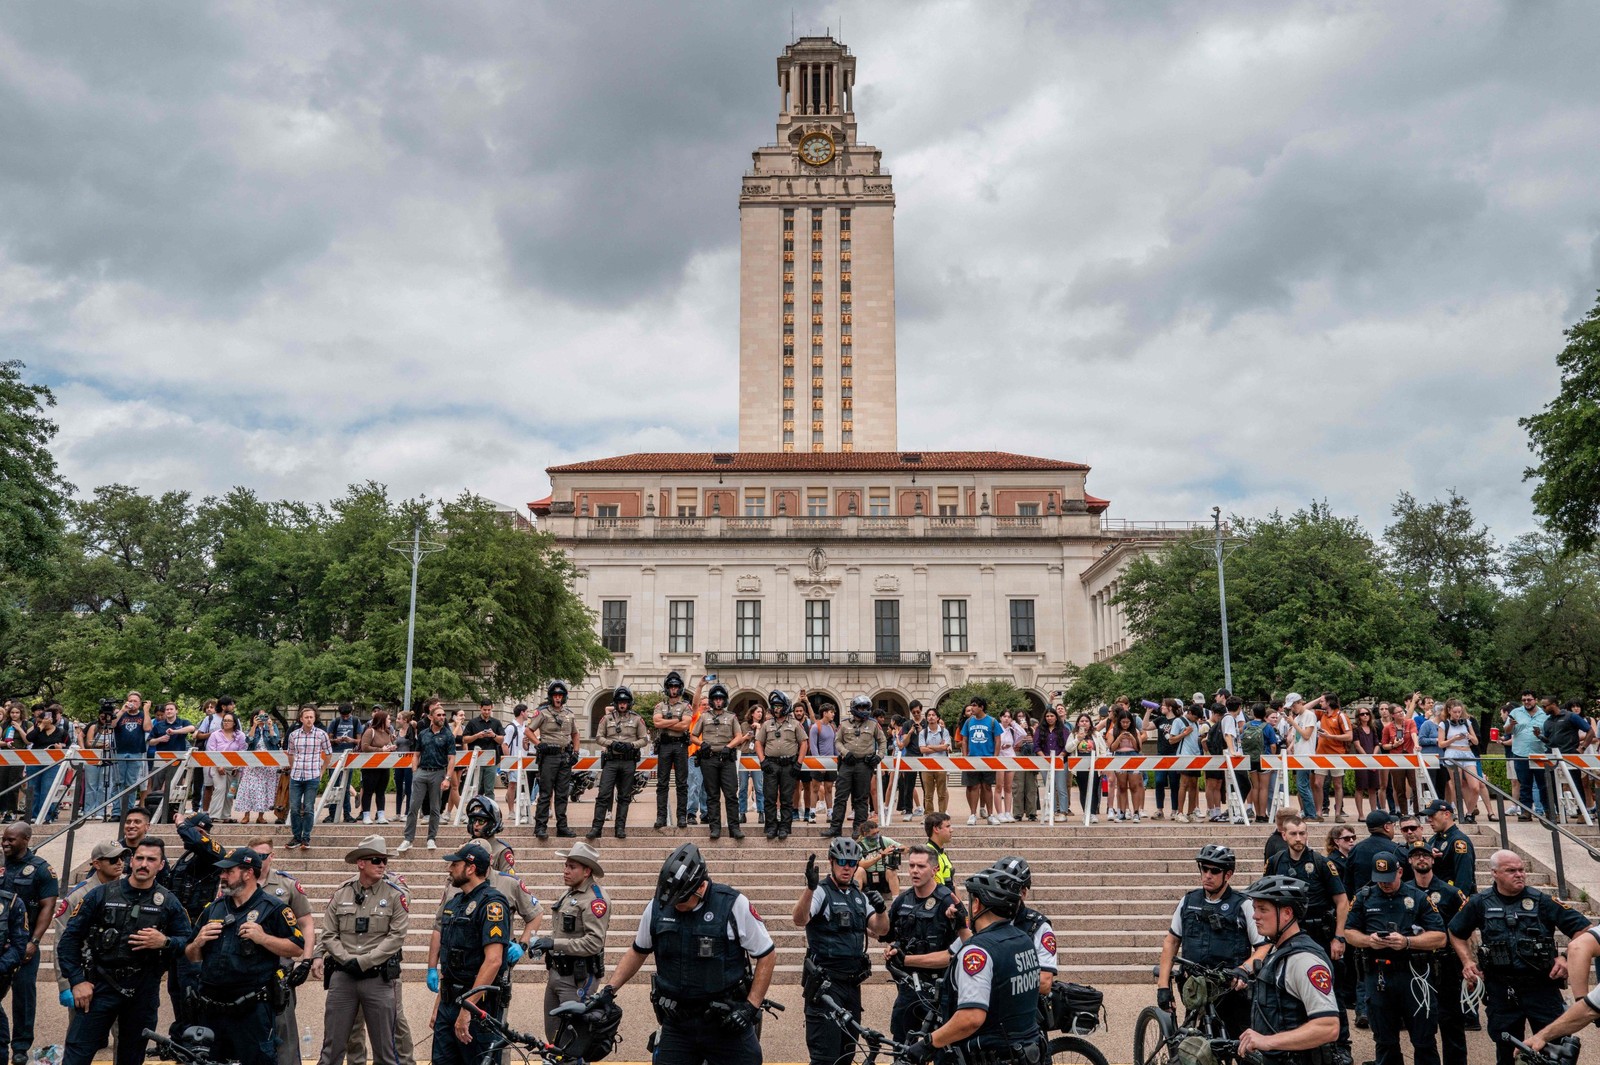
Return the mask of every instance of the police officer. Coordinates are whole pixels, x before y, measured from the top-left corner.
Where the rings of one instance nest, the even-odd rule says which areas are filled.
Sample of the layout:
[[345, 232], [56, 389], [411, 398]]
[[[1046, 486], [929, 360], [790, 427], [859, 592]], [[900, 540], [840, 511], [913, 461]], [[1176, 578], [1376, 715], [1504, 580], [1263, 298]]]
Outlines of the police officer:
[[1238, 1054], [1258, 1053], [1266, 1065], [1329, 1065], [1345, 1059], [1335, 1044], [1340, 1032], [1340, 1012], [1335, 996], [1330, 958], [1314, 938], [1303, 930], [1301, 923], [1307, 911], [1308, 890], [1305, 880], [1282, 875], [1263, 877], [1240, 893], [1252, 902], [1255, 925], [1270, 947], [1257, 970], [1252, 987], [1251, 1026], [1240, 1036]]
[[891, 1015], [891, 1037], [901, 1043], [909, 1033], [921, 1025], [937, 988], [934, 978], [944, 976], [954, 953], [970, 935], [966, 910], [950, 888], [937, 882], [933, 848], [917, 844], [906, 852], [906, 870], [912, 886], [896, 897], [889, 910], [886, 963], [899, 988]]
[[676, 826], [681, 828], [687, 824], [687, 788], [689, 735], [695, 708], [684, 696], [684, 678], [676, 671], [670, 671], [663, 680], [664, 699], [656, 706], [652, 716], [652, 723], [656, 729], [657, 781], [656, 789], [657, 815], [654, 828], [659, 831], [668, 826], [667, 801], [670, 774], [676, 773], [677, 782], [676, 803]]
[[409, 924], [409, 902], [406, 892], [385, 876], [390, 855], [383, 836], [367, 836], [345, 856], [345, 863], [356, 866], [356, 874], [336, 888], [326, 908], [321, 932], [316, 941], [312, 976], [323, 978], [327, 990], [320, 1065], [330, 1065], [343, 1049], [358, 1012], [363, 1018], [375, 1061], [383, 1065], [398, 1065], [397, 1013], [402, 949]]
[[711, 685], [708, 697], [708, 707], [694, 722], [690, 734], [699, 745], [696, 757], [702, 774], [710, 839], [720, 839], [722, 814], [725, 808], [730, 835], [735, 839], [743, 839], [744, 834], [738, 823], [736, 789], [739, 748], [748, 737], [742, 730], [737, 717], [728, 706], [728, 691], [721, 683]]
[[[514, 872], [515, 854], [509, 844], [497, 838], [499, 832], [503, 830], [503, 821], [499, 805], [492, 797], [480, 794], [468, 801], [465, 812], [470, 838], [483, 844], [491, 853], [491, 868], [498, 872], [510, 874]], [[558, 811], [558, 823], [563, 819]]]
[[[1554, 931], [1559, 930], [1571, 938], [1589, 928], [1588, 918], [1560, 904], [1542, 892], [1526, 886], [1525, 864], [1516, 853], [1501, 849], [1490, 857], [1491, 886], [1470, 897], [1448, 926], [1451, 944], [1460, 960], [1467, 988], [1485, 983], [1486, 1031], [1495, 1046], [1499, 1065], [1511, 1065], [1514, 1049], [1500, 1038], [1506, 1031], [1521, 1039], [1530, 1022], [1536, 1031], [1555, 1021], [1563, 1012], [1562, 986], [1567, 978], [1566, 962], [1555, 946]], [[1482, 940], [1476, 961], [1470, 954], [1469, 941], [1474, 930], [1482, 930]]]
[[1477, 892], [1475, 877], [1475, 849], [1472, 842], [1456, 823], [1453, 804], [1436, 798], [1423, 811], [1434, 831], [1429, 843], [1435, 854], [1435, 874], [1471, 897]]
[[191, 936], [191, 926], [181, 904], [155, 879], [164, 859], [164, 842], [154, 837], [143, 840], [132, 856], [130, 876], [93, 884], [72, 907], [59, 943], [58, 967], [71, 988], [72, 1011], [65, 1044], [65, 1063], [88, 1065], [108, 1041], [113, 1025], [117, 1027], [116, 1065], [138, 1065], [145, 1057], [145, 1040], [141, 1033], [157, 1023], [160, 983], [174, 953], [183, 949]]
[[[289, 907], [299, 926], [306, 945], [301, 960], [308, 964], [315, 944], [316, 924], [311, 911], [310, 902], [298, 880], [278, 869], [273, 859], [273, 840], [262, 835], [249, 841], [248, 846], [262, 856], [263, 867], [260, 881], [263, 892], [282, 905]], [[286, 1003], [276, 1016], [275, 1023], [278, 1046], [278, 1065], [298, 1065], [300, 1052], [296, 985], [291, 981], [287, 989]]]
[[[20, 898], [10, 891], [0, 888], [0, 999], [9, 990], [17, 972], [23, 963], [26, 949], [29, 943], [29, 926], [25, 905]], [[4, 1047], [9, 1041], [9, 1027], [4, 1010], [0, 1008], [0, 1047]]]
[[[1266, 862], [1265, 877], [1286, 876], [1302, 881], [1306, 885], [1307, 907], [1301, 914], [1299, 928], [1314, 940], [1333, 961], [1342, 960], [1346, 947], [1342, 934], [1348, 911], [1348, 894], [1334, 863], [1307, 846], [1308, 831], [1303, 818], [1288, 818], [1281, 829], [1287, 847]], [[1347, 1058], [1350, 1049], [1349, 1019], [1341, 1002], [1339, 1012], [1339, 1048]]]
[[1376, 1065], [1403, 1065], [1399, 1032], [1408, 1031], [1416, 1065], [1438, 1065], [1440, 1058], [1435, 1038], [1440, 1008], [1431, 979], [1433, 952], [1446, 943], [1445, 925], [1436, 907], [1420, 889], [1402, 882], [1400, 861], [1385, 852], [1372, 860], [1371, 882], [1354, 896], [1345, 929], [1350, 946], [1365, 951], [1365, 1001], [1376, 1047]]
[[[511, 940], [508, 900], [487, 881], [491, 861], [487, 850], [478, 842], [468, 842], [444, 859], [449, 863], [449, 882], [460, 891], [444, 903], [440, 922], [439, 993], [434, 1012], [432, 1060], [439, 1065], [477, 1065], [484, 1060], [483, 1049], [491, 1037], [486, 1027], [459, 1004], [465, 992], [476, 986], [498, 984], [506, 962], [506, 946]], [[497, 1010], [497, 1002], [483, 1002], [486, 995], [503, 998], [503, 992], [480, 992], [471, 1000], [485, 1010]]]
[[[1227, 969], [1248, 968], [1266, 955], [1267, 945], [1255, 926], [1253, 905], [1230, 885], [1236, 869], [1236, 854], [1226, 846], [1208, 843], [1196, 856], [1201, 885], [1183, 896], [1175, 910], [1165, 937], [1158, 970], [1157, 1003], [1164, 1009], [1175, 1012], [1172, 984], [1175, 960], [1179, 955], [1200, 965]], [[1250, 1024], [1250, 999], [1242, 983], [1223, 996], [1216, 1007], [1229, 1037], [1236, 1039]]]
[[867, 697], [858, 695], [851, 700], [849, 719], [838, 725], [835, 741], [839, 766], [830, 826], [820, 834], [825, 838], [841, 835], [847, 800], [854, 805], [854, 831], [859, 834], [866, 819], [872, 812], [872, 780], [883, 751], [887, 748], [887, 737], [873, 715], [871, 702]]
[[611, 914], [609, 900], [597, 881], [605, 875], [599, 853], [581, 841], [557, 856], [564, 858], [563, 875], [564, 892], [554, 904], [550, 940], [545, 959], [548, 972], [544, 1000], [547, 1038], [555, 1041], [558, 1023], [550, 1014], [560, 1004], [584, 999], [604, 975], [604, 952]]
[[180, 817], [176, 823], [176, 829], [184, 848], [184, 853], [172, 867], [171, 877], [172, 889], [193, 921], [217, 898], [221, 875], [219, 864], [227, 854], [210, 834], [213, 827], [212, 817], [205, 812]]
[[[115, 840], [103, 840], [92, 847], [90, 875], [72, 888], [56, 906], [56, 918], [52, 924], [55, 946], [59, 957], [60, 943], [68, 923], [66, 916], [94, 887], [114, 882], [122, 877], [125, 867], [125, 860], [130, 851]], [[70, 985], [59, 962], [56, 967], [59, 998], [62, 1005], [71, 1009], [73, 1002]]]
[[1057, 943], [1052, 924], [1047, 916], [1026, 904], [1031, 890], [1031, 869], [1026, 860], [1018, 856], [1001, 857], [992, 867], [1009, 874], [1017, 879], [1021, 894], [1021, 901], [1012, 922], [1030, 936], [1039, 955], [1040, 981], [1040, 995], [1045, 998], [1050, 995], [1058, 968]]
[[1048, 1059], [1039, 1025], [1039, 954], [1028, 934], [1012, 923], [1023, 902], [1020, 882], [1007, 871], [991, 867], [965, 879], [974, 932], [952, 959], [940, 1009], [945, 1022], [924, 1039], [917, 1040], [906, 1052], [907, 1061], [924, 1063], [932, 1060], [935, 1051], [954, 1047], [960, 1059], [1035, 1065]]
[[282, 1001], [278, 974], [283, 960], [297, 958], [304, 950], [304, 938], [291, 909], [260, 890], [261, 856], [249, 848], [237, 848], [219, 863], [223, 894], [206, 909], [184, 953], [189, 961], [200, 965], [196, 1013], [198, 1021], [216, 1033], [216, 1054], [220, 1060], [237, 1060], [242, 1065], [274, 1065], [276, 1037], [273, 1015]]
[[571, 767], [577, 758], [579, 733], [576, 715], [566, 704], [568, 693], [565, 683], [558, 680], [547, 685], [547, 704], [537, 709], [529, 719], [528, 729], [538, 734], [535, 750], [538, 766], [539, 795], [535, 812], [535, 836], [542, 841], [547, 840], [551, 803], [554, 798], [557, 836], [570, 838], [576, 835], [568, 828], [567, 809], [571, 779]]
[[[1437, 977], [1437, 997], [1439, 1005], [1439, 1032], [1443, 1060], [1451, 1065], [1466, 1061], [1465, 1017], [1461, 1006], [1462, 976], [1461, 961], [1448, 942], [1434, 953]], [[1467, 895], [1434, 875], [1434, 856], [1431, 848], [1425, 841], [1418, 839], [1410, 846], [1408, 858], [1413, 875], [1411, 883], [1426, 896], [1438, 910], [1446, 929], [1467, 900]]]
[[40, 963], [39, 945], [54, 919], [57, 900], [60, 893], [59, 883], [51, 866], [31, 849], [32, 828], [27, 822], [12, 822], [0, 837], [0, 847], [4, 854], [4, 873], [0, 880], [0, 889], [13, 893], [22, 900], [27, 912], [30, 937], [24, 951], [24, 959], [12, 982], [13, 1026], [11, 1034], [11, 1055], [14, 1065], [25, 1063], [33, 1041], [37, 976]]
[[792, 917], [796, 926], [805, 929], [807, 945], [802, 984], [806, 1021], [806, 1039], [812, 1065], [832, 1065], [853, 1055], [854, 1041], [831, 1016], [831, 1010], [820, 1002], [825, 994], [859, 1021], [862, 1011], [860, 984], [871, 974], [866, 935], [881, 936], [888, 930], [887, 903], [877, 891], [864, 892], [854, 884], [863, 851], [854, 839], [837, 838], [829, 845], [827, 877], [820, 876], [815, 854], [810, 855], [805, 869], [806, 885], [795, 905]]
[[1369, 835], [1352, 847], [1346, 860], [1344, 882], [1346, 890], [1351, 899], [1370, 883], [1374, 860], [1380, 856], [1388, 856], [1397, 860], [1403, 873], [1405, 868], [1402, 848], [1394, 841], [1394, 826], [1399, 819], [1385, 810], [1377, 809], [1366, 814], [1365, 822]]
[[602, 767], [598, 790], [594, 805], [592, 826], [586, 836], [589, 841], [600, 838], [614, 795], [617, 807], [614, 828], [615, 839], [626, 839], [626, 825], [633, 794], [633, 778], [642, 749], [648, 742], [648, 732], [639, 716], [633, 710], [633, 694], [627, 686], [620, 686], [614, 691], [611, 705], [599, 724], [597, 736], [602, 748]]
[[660, 869], [653, 899], [646, 904], [633, 944], [622, 956], [611, 977], [590, 1001], [596, 1008], [605, 1008], [653, 952], [657, 970], [650, 997], [661, 1029], [654, 1065], [759, 1065], [762, 1059], [757, 1030], [761, 1004], [769, 987], [776, 960], [772, 938], [745, 895], [728, 886], [712, 882], [697, 846], [686, 842], [675, 849]]
[[773, 690], [768, 697], [769, 716], [756, 732], [756, 755], [763, 772], [765, 834], [767, 839], [785, 839], [789, 837], [793, 816], [793, 796], [799, 777], [799, 760], [804, 757], [808, 745], [804, 730], [792, 719], [792, 703], [782, 691]]

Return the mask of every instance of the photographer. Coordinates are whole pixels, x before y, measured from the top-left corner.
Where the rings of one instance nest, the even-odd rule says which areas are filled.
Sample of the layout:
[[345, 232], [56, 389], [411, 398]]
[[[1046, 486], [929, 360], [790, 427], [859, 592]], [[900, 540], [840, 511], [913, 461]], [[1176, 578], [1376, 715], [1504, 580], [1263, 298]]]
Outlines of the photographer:
[[858, 885], [865, 891], [877, 891], [889, 898], [897, 896], [900, 892], [898, 873], [905, 848], [898, 842], [881, 834], [879, 823], [875, 817], [869, 817], [864, 823], [858, 840], [863, 852], [857, 876]]

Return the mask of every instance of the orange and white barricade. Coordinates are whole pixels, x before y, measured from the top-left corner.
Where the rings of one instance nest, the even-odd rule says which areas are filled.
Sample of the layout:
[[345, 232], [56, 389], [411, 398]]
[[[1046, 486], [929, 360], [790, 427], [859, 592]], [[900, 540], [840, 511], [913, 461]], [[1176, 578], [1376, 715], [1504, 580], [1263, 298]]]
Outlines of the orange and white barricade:
[[1580, 819], [1591, 827], [1594, 823], [1584, 799], [1584, 793], [1572, 775], [1573, 768], [1589, 772], [1600, 772], [1600, 755], [1570, 754], [1559, 752], [1528, 755], [1533, 766], [1548, 770], [1555, 783], [1555, 788], [1560, 800], [1557, 804], [1556, 817], [1563, 823]]
[[1291, 775], [1297, 771], [1318, 771], [1381, 770], [1391, 772], [1408, 772], [1415, 775], [1418, 798], [1430, 800], [1438, 798], [1429, 770], [1439, 765], [1439, 757], [1435, 755], [1411, 754], [1319, 754], [1301, 755], [1284, 752], [1276, 756], [1266, 756], [1261, 760], [1264, 769], [1270, 765], [1277, 769], [1279, 778], [1274, 795], [1273, 810], [1292, 803], [1295, 790]]
[[65, 769], [73, 764], [82, 764], [88, 761], [83, 755], [90, 752], [63, 749], [59, 750], [16, 750], [0, 751], [0, 766], [17, 767], [33, 770], [56, 768], [55, 772], [49, 776], [47, 797], [40, 809], [46, 812], [63, 799], [71, 775]]
[[[314, 809], [314, 815], [324, 809], [338, 810], [342, 808], [344, 795], [350, 785], [350, 772], [365, 769], [389, 769], [414, 767], [417, 757], [416, 752], [392, 753], [371, 753], [345, 752], [326, 756], [325, 763], [328, 773], [328, 779]], [[289, 765], [289, 752], [258, 752], [268, 754], [281, 755], [283, 760], [279, 763], [285, 767]]]

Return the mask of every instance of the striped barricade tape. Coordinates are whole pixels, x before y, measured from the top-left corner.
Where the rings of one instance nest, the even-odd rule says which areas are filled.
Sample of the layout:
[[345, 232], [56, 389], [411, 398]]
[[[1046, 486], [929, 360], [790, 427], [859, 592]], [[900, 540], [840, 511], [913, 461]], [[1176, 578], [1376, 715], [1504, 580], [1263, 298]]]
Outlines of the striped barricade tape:
[[0, 767], [31, 767], [55, 765], [65, 761], [88, 761], [81, 756], [87, 752], [43, 749], [45, 750], [18, 750], [0, 751]]
[[1553, 767], [1559, 765], [1590, 771], [1600, 771], [1600, 755], [1568, 754], [1543, 753], [1545, 754], [1532, 754], [1527, 757], [1536, 765], [1543, 767]]
[[179, 762], [187, 759], [190, 765], [203, 768], [220, 769], [264, 768], [287, 768], [290, 763], [290, 753], [281, 751], [202, 751], [172, 752], [160, 751], [155, 754], [159, 760], [167, 762]]
[[[1287, 768], [1291, 770], [1400, 770], [1414, 772], [1421, 768], [1434, 768], [1440, 763], [1437, 755], [1409, 754], [1351, 754], [1339, 755], [1316, 754], [1312, 755], [1286, 755]], [[1280, 768], [1284, 758], [1273, 758], [1269, 756], [1263, 759], [1263, 767], [1271, 766]]]

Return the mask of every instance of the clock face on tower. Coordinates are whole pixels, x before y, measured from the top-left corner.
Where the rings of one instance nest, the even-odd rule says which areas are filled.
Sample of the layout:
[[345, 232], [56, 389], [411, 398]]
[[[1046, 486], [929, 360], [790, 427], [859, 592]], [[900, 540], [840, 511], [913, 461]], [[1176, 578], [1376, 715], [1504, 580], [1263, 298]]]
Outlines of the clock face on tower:
[[806, 163], [813, 166], [822, 166], [834, 159], [835, 149], [833, 138], [826, 133], [818, 132], [807, 135], [801, 142], [799, 148], [800, 158]]

